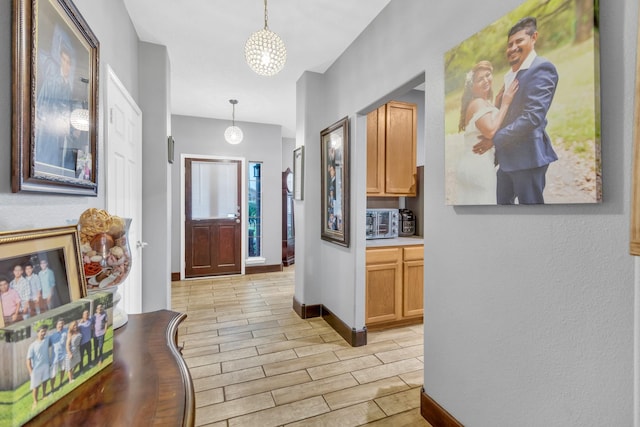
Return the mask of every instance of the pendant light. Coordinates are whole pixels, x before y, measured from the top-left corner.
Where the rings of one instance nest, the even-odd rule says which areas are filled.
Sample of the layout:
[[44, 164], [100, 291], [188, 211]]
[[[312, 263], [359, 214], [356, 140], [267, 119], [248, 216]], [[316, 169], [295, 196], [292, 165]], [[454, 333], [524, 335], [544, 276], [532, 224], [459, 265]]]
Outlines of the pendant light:
[[71, 112], [69, 120], [71, 125], [76, 129], [83, 131], [89, 131], [89, 110], [85, 108], [76, 108]]
[[264, 28], [252, 34], [245, 44], [245, 57], [248, 64], [253, 71], [260, 75], [269, 76], [277, 74], [283, 67], [286, 61], [286, 48], [281, 38], [275, 33], [268, 29], [267, 0], [264, 0]]
[[[71, 126], [81, 131], [89, 131], [90, 126], [88, 105], [86, 101], [82, 101], [71, 113], [69, 118]], [[79, 81], [87, 85], [88, 85], [89, 79], [84, 77], [80, 77]]]
[[241, 129], [235, 125], [235, 106], [239, 101], [232, 99], [228, 101], [232, 104], [233, 111], [232, 114], [232, 125], [227, 128], [224, 133], [225, 140], [230, 144], [236, 145], [240, 143], [243, 139], [243, 133]]

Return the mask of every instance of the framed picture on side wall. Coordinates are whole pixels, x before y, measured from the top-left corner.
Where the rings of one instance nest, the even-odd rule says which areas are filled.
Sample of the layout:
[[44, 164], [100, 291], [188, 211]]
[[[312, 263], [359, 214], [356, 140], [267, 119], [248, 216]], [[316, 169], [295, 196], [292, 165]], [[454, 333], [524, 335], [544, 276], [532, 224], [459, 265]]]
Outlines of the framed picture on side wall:
[[97, 176], [97, 143], [99, 42], [71, 0], [14, 0], [13, 33], [16, 47], [13, 51], [12, 88], [13, 115], [12, 138], [12, 192], [28, 191], [87, 196], [96, 196], [98, 191]]
[[321, 239], [349, 248], [350, 213], [349, 204], [349, 119], [345, 117], [327, 128], [321, 131]]
[[602, 201], [601, 144], [600, 137], [600, 68], [598, 0], [565, 1], [561, 0], [528, 0], [445, 53], [445, 193], [447, 205], [577, 204], [598, 203]]

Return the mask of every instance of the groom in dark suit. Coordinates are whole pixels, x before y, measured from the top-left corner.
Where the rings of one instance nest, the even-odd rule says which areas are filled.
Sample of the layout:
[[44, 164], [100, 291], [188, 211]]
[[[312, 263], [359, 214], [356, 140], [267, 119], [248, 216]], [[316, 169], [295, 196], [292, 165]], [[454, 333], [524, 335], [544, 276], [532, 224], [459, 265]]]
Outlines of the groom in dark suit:
[[547, 124], [546, 116], [553, 99], [558, 80], [557, 70], [551, 62], [537, 55], [534, 48], [538, 36], [536, 18], [526, 17], [517, 22], [508, 33], [508, 42], [506, 52], [511, 69], [505, 76], [505, 87], [509, 87], [510, 83], [517, 78], [519, 87], [508, 110], [501, 127], [494, 136], [493, 143], [495, 147], [496, 161], [499, 166], [497, 174], [497, 204], [514, 204], [516, 197], [519, 204], [544, 204], [543, 192], [546, 182], [546, 172], [549, 164], [558, 159], [545, 128]]

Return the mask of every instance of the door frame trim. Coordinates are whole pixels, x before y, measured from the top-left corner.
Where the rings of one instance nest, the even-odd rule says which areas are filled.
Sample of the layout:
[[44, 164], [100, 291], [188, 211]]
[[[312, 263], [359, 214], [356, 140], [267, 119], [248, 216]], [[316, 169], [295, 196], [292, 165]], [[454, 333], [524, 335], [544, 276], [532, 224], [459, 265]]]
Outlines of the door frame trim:
[[[132, 108], [139, 118], [138, 127], [135, 137], [139, 147], [139, 165], [141, 168], [143, 157], [142, 149], [143, 143], [142, 133], [143, 121], [142, 111], [133, 97], [110, 65], [106, 63], [106, 84], [104, 90], [104, 115], [103, 124], [105, 137], [103, 141], [104, 171], [108, 171], [110, 165], [113, 160], [110, 155], [111, 146], [110, 141], [111, 132], [110, 107], [113, 94], [112, 90], [117, 90]], [[120, 287], [117, 291], [125, 298], [119, 307], [124, 309], [125, 313], [129, 312], [138, 313], [142, 312], [143, 300], [143, 271], [142, 264], [143, 256], [141, 248], [138, 248], [135, 243], [129, 249], [137, 252], [138, 267], [140, 274], [139, 288], [135, 289], [131, 286]], [[115, 189], [110, 187], [109, 180], [103, 171], [102, 175], [105, 191], [104, 202], [106, 211], [113, 211], [112, 201]], [[136, 241], [144, 242], [142, 224], [144, 211], [142, 201], [140, 201], [138, 218]], [[142, 173], [140, 167], [135, 178], [140, 182], [140, 188], [137, 196], [142, 200]], [[166, 288], [167, 302], [171, 302], [171, 283], [169, 282]]]
[[[209, 276], [189, 278], [185, 278], [185, 224], [186, 220], [185, 205], [185, 187], [186, 159], [203, 160], [227, 160], [240, 161], [241, 165], [241, 255], [241, 271], [240, 275], [245, 275], [246, 259], [247, 226], [245, 218], [247, 218], [246, 187], [246, 158], [242, 157], [224, 156], [216, 156], [197, 154], [182, 153], [180, 157], [180, 259], [180, 280], [197, 280], [209, 277], [221, 277], [219, 276]], [[239, 276], [237, 275], [228, 275], [231, 276]]]

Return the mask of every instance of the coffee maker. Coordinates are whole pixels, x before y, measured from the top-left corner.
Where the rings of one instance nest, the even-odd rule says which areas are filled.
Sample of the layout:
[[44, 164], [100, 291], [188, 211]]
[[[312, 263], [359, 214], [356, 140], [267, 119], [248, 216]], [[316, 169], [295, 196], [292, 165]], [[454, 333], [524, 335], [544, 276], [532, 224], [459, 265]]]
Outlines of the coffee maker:
[[399, 230], [398, 235], [402, 237], [406, 237], [414, 235], [416, 230], [416, 226], [415, 217], [412, 211], [408, 209], [399, 209]]

